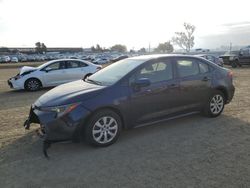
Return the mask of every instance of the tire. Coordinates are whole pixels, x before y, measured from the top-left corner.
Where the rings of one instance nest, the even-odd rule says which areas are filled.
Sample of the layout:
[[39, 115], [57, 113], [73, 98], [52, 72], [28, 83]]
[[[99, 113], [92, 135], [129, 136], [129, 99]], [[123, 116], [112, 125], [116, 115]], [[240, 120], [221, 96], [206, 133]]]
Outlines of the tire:
[[235, 62], [236, 65], [240, 67], [242, 67], [242, 66], [238, 59], [236, 59]]
[[120, 116], [112, 110], [105, 109], [97, 112], [92, 116], [90, 118], [84, 129], [84, 134], [86, 142], [94, 146], [105, 147], [110, 145], [114, 143], [118, 138], [120, 134], [122, 126], [122, 124]]
[[232, 68], [236, 68], [237, 67], [237, 63], [235, 61], [231, 62], [231, 64]]
[[41, 80], [39, 80], [35, 78], [31, 78], [27, 80], [26, 79], [24, 86], [25, 90], [30, 91], [36, 91], [40, 89], [41, 89], [42, 85], [40, 81]]
[[210, 117], [216, 117], [220, 115], [223, 111], [225, 103], [225, 99], [224, 94], [220, 91], [215, 91], [209, 98], [208, 102], [207, 103], [204, 108], [203, 112], [205, 116]]
[[90, 73], [88, 74], [86, 74], [83, 80], [87, 79], [87, 78], [93, 74]]

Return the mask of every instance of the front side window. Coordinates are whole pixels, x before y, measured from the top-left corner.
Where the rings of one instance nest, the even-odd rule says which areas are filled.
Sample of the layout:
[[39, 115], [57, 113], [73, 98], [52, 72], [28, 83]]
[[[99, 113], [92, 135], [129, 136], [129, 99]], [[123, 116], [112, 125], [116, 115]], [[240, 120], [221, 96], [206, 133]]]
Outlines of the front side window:
[[159, 61], [161, 62], [156, 62], [145, 65], [143, 68], [138, 71], [137, 71], [136, 75], [133, 76], [133, 79], [147, 78], [149, 79], [151, 83], [155, 83], [163, 81], [165, 81], [169, 80], [173, 78], [172, 64], [169, 62]]
[[215, 58], [212, 56], [208, 55], [207, 57], [207, 61], [208, 60], [212, 62], [215, 62]]
[[55, 62], [57, 63], [53, 63], [49, 65], [45, 68], [46, 71], [50, 71], [54, 70], [65, 69], [65, 62]]
[[187, 60], [183, 59], [184, 60], [177, 60], [177, 66], [178, 72], [180, 77], [184, 77], [198, 75], [199, 73], [199, 66], [197, 62], [191, 60]]

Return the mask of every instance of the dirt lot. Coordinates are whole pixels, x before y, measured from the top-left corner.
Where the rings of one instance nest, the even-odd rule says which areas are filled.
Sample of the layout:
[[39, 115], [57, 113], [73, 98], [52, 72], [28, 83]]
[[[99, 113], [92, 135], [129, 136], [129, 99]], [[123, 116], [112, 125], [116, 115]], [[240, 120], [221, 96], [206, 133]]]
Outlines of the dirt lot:
[[236, 91], [235, 96], [231, 104], [227, 105], [224, 112], [220, 117], [213, 119], [206, 118], [199, 115], [195, 115], [151, 126], [139, 128], [123, 132], [117, 143], [107, 148], [93, 148], [83, 143], [60, 143], [53, 145], [49, 152], [51, 157], [49, 161], [44, 158], [41, 151], [42, 142], [35, 134], [36, 125], [30, 131], [23, 130], [22, 124], [28, 114], [30, 104], [48, 90], [30, 93], [22, 91], [11, 91], [6, 84], [6, 79], [16, 73], [16, 69], [6, 69], [0, 68], [0, 165], [0, 181], [1, 187], [193, 187], [250, 187], [250, 70], [250, 66], [234, 70]]

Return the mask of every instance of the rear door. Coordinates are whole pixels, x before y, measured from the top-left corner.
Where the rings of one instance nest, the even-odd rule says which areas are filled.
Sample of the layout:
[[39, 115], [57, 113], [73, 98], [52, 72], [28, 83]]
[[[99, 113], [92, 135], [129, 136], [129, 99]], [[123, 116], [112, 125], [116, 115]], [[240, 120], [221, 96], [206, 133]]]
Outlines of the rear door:
[[66, 63], [67, 67], [66, 72], [68, 80], [66, 81], [70, 82], [68, 81], [73, 81], [81, 79], [83, 79], [87, 72], [88, 68], [88, 64], [85, 63], [80, 61], [74, 60], [70, 60], [66, 61]]
[[186, 57], [178, 57], [180, 58], [176, 58], [176, 68], [180, 83], [180, 99], [179, 103], [181, 104], [183, 110], [200, 108], [207, 100], [210, 95], [211, 87], [211, 74], [209, 66], [205, 61], [199, 59]]

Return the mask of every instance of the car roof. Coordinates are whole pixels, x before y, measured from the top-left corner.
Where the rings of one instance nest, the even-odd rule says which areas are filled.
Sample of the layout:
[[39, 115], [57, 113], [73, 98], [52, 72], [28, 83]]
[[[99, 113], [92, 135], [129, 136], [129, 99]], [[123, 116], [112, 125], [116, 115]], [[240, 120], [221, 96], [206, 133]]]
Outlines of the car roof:
[[52, 63], [58, 62], [61, 61], [80, 61], [86, 63], [90, 65], [93, 64], [94, 66], [94, 64], [88, 61], [79, 59], [74, 59], [67, 58], [63, 59], [58, 59], [49, 61], [39, 66], [39, 68], [42, 68], [46, 66], [51, 64]]
[[168, 57], [193, 57], [191, 58], [195, 57], [194, 55], [190, 55], [176, 54], [155, 54], [153, 55], [145, 55], [133, 57], [128, 58], [128, 59], [135, 60], [148, 60], [161, 58]]

